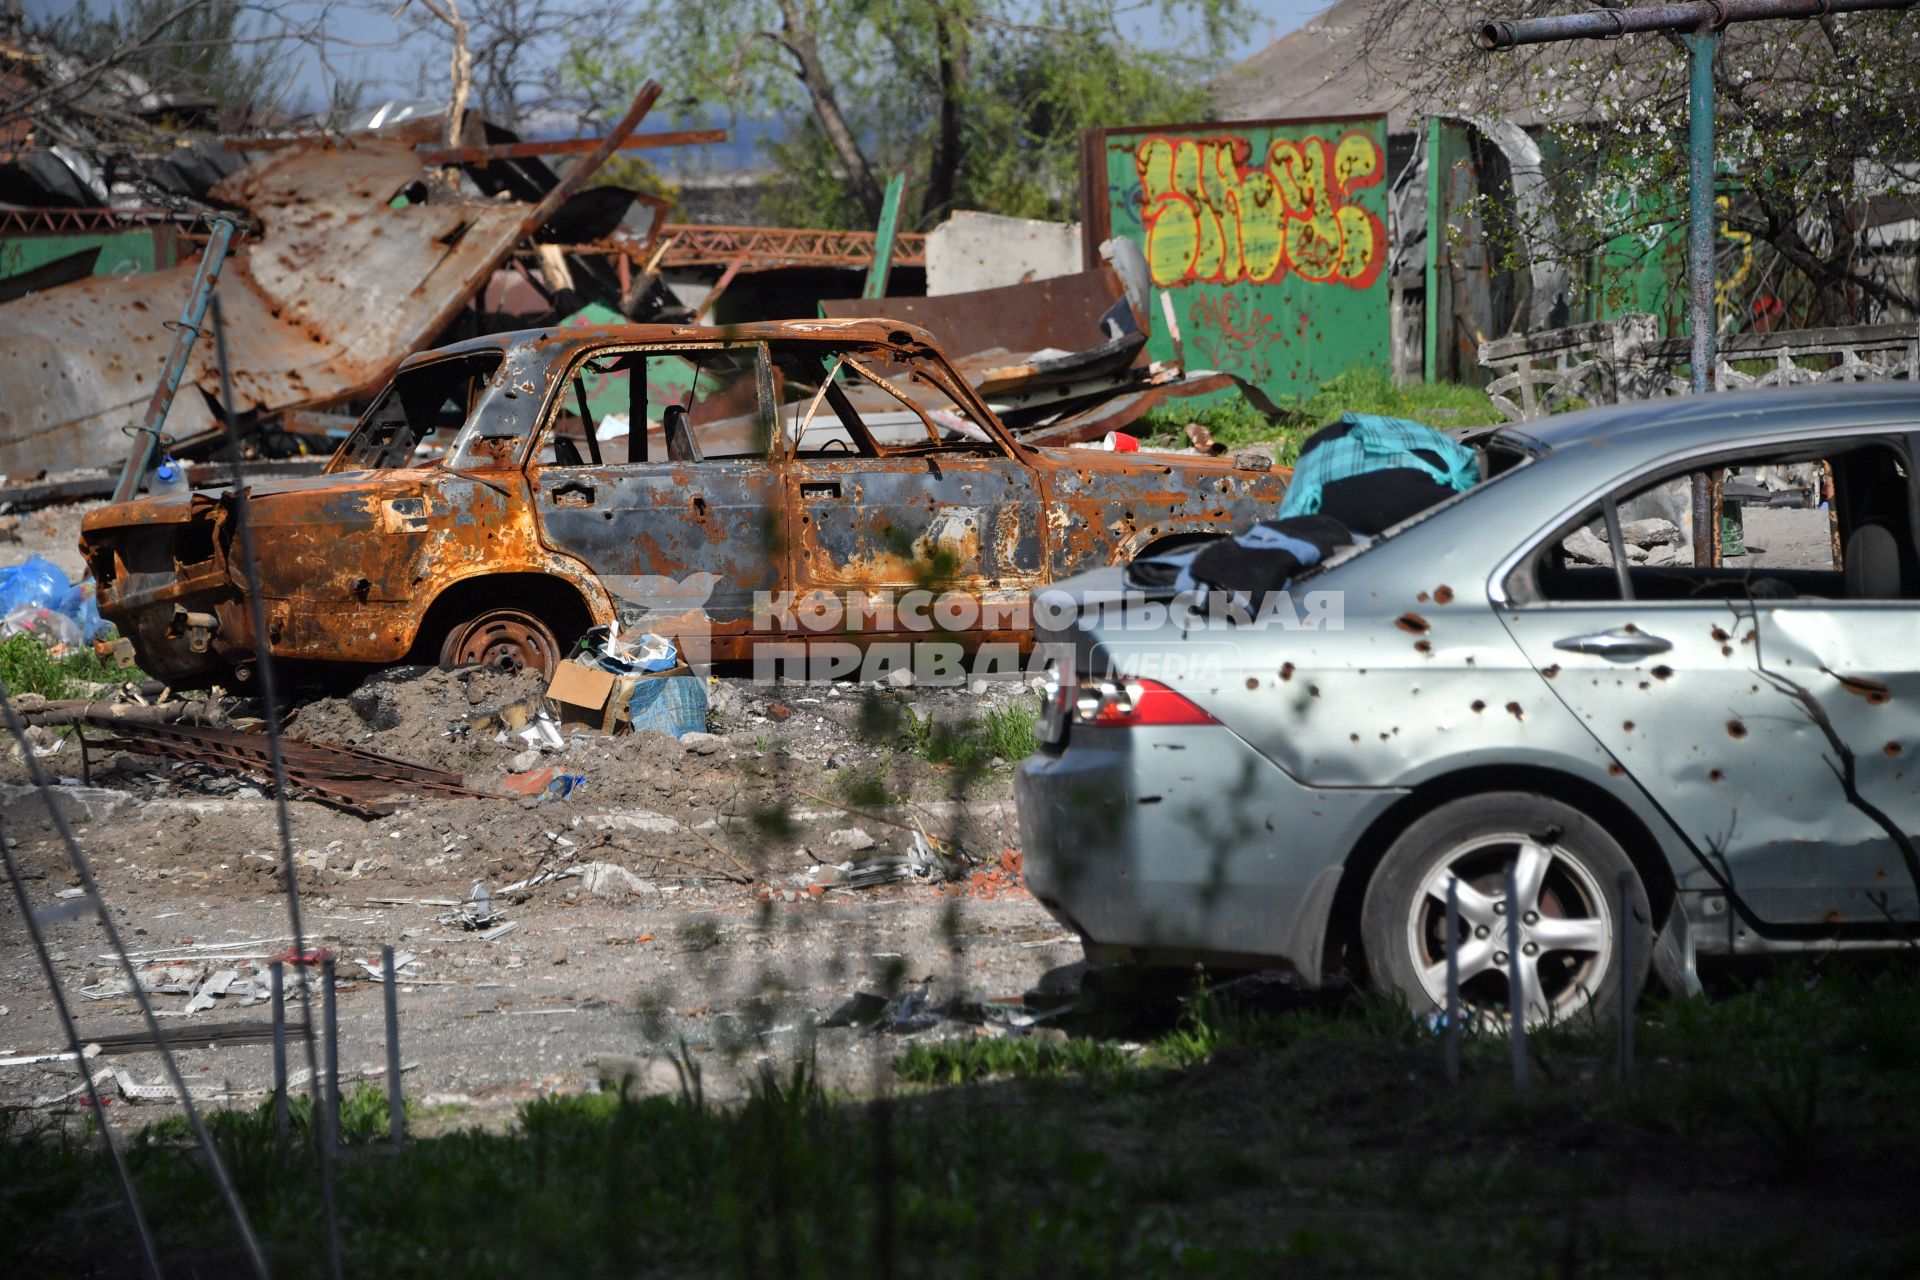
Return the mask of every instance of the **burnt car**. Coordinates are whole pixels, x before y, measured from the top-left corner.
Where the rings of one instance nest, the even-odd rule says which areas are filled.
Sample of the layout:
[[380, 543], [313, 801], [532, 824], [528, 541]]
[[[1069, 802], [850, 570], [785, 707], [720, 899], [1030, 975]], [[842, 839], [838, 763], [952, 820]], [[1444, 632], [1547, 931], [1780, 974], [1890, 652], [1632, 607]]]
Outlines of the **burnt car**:
[[[1201, 607], [1187, 587], [1153, 586], [1143, 564], [1059, 584], [1040, 640], [1070, 647], [1034, 754], [1016, 777], [1027, 883], [1098, 961], [1289, 968], [1308, 983], [1355, 971], [1425, 1014], [1445, 1006], [1450, 961], [1467, 1007], [1500, 1023], [1602, 1015], [1638, 990], [1652, 965], [1670, 988], [1691, 989], [1693, 956], [1909, 946], [1920, 919], [1920, 788], [1910, 775], [1920, 739], [1920, 391], [1900, 382], [1733, 393], [1636, 403], [1499, 429], [1479, 452], [1485, 480], [1289, 579], [1290, 609]], [[1696, 492], [1716, 519], [1698, 537], [1679, 535]]]
[[[1012, 437], [921, 330], [893, 322], [854, 320], [736, 325], [574, 327], [493, 335], [410, 357], [319, 476], [248, 484], [245, 491], [271, 654], [309, 669], [439, 661], [549, 670], [590, 627], [616, 622], [669, 635], [696, 659], [745, 660], [766, 640], [819, 639], [823, 617], [861, 645], [926, 635], [874, 598], [922, 590], [979, 606], [947, 610], [940, 625], [970, 642], [1031, 643], [1023, 605], [1034, 587], [1202, 533], [1241, 527], [1279, 502], [1287, 474], [1232, 459], [1029, 447]], [[249, 677], [255, 651], [231, 490], [143, 498], [91, 513], [81, 536], [103, 614], [131, 638], [145, 670], [180, 684]]]

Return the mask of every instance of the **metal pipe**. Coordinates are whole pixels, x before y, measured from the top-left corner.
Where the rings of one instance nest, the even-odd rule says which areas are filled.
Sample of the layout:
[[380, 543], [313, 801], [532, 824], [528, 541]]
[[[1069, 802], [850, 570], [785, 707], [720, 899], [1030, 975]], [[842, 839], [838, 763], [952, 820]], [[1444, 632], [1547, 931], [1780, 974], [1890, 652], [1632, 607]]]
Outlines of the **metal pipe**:
[[[166, 1036], [154, 1012], [150, 996], [140, 979], [86, 856], [37, 756], [25, 750], [21, 757], [33, 785], [47, 806], [48, 816], [93, 909], [98, 924], [129, 985], [148, 1034], [159, 1053], [169, 1081], [179, 1099], [183, 1113], [232, 1218], [255, 1275], [262, 1280], [269, 1280], [270, 1268], [234, 1184], [194, 1102]], [[17, 738], [24, 741], [26, 728], [5, 682], [0, 682], [0, 723]]]
[[114, 503], [126, 502], [134, 496], [151, 463], [160, 438], [160, 432], [184, 374], [237, 225], [230, 217], [216, 217], [176, 329], [176, 340], [139, 428], [133, 434], [133, 445], [111, 498]]
[[1718, 43], [1717, 33], [1705, 30], [1684, 36], [1689, 52], [1689, 218], [1687, 260], [1690, 298], [1689, 315], [1691, 334], [1691, 391], [1697, 395], [1712, 390], [1715, 357], [1714, 242], [1716, 223], [1714, 200], [1714, 127], [1715, 93], [1713, 65]]
[[284, 991], [284, 964], [278, 960], [270, 965], [273, 1039], [274, 1043], [273, 1056], [276, 1133], [284, 1139], [289, 1127], [289, 1100], [287, 1094], [287, 1054]]
[[405, 1131], [401, 1070], [398, 1036], [397, 995], [397, 978], [394, 950], [391, 945], [382, 945], [382, 958], [384, 989], [385, 1034], [390, 1132], [390, 1139], [396, 1147], [404, 1143]]
[[1621, 1078], [1630, 1077], [1634, 1071], [1634, 988], [1632, 980], [1635, 966], [1632, 951], [1633, 931], [1633, 871], [1621, 870], [1617, 876], [1617, 893], [1620, 913], [1621, 971], [1618, 1067]]
[[[317, 1127], [325, 1122], [320, 1116], [323, 1100], [314, 1034], [315, 1023], [311, 987], [306, 975], [306, 940], [288, 803], [289, 788], [275, 671], [268, 639], [263, 593], [259, 589], [258, 564], [248, 496], [242, 484], [240, 439], [233, 407], [232, 379], [225, 335], [222, 305], [216, 292], [210, 303], [228, 465], [235, 537], [247, 590], [260, 693], [265, 715], [280, 844], [282, 880], [296, 959], [302, 970], [299, 992], [302, 1010], [300, 1032], [308, 1076], [308, 1088]], [[328, 1275], [334, 1280], [342, 1278], [331, 1148], [325, 1140], [316, 1144], [327, 1246]]]
[[1839, 13], [1875, 10], [1899, 10], [1911, 7], [1917, 0], [1691, 0], [1687, 2], [1610, 9], [1526, 19], [1486, 21], [1473, 27], [1474, 40], [1482, 49], [1491, 50], [1585, 38], [1608, 39], [1641, 32], [1715, 30], [1731, 24], [1774, 19], [1813, 18]]
[[1457, 877], [1450, 876], [1447, 884], [1446, 919], [1448, 946], [1446, 960], [1446, 990], [1445, 1065], [1446, 1078], [1451, 1082], [1458, 1082], [1460, 1061], [1461, 1009], [1458, 954], [1460, 931]]
[[329, 956], [322, 963], [322, 1003], [323, 1007], [326, 1079], [323, 1094], [325, 1100], [324, 1107], [322, 1144], [329, 1152], [337, 1151], [341, 1143], [341, 1103], [339, 1069], [339, 1053], [335, 961]]
[[1505, 871], [1505, 896], [1503, 909], [1507, 947], [1510, 1036], [1514, 1085], [1517, 1092], [1524, 1092], [1528, 1085], [1528, 1057], [1526, 1041], [1526, 1025], [1528, 1013], [1526, 989], [1522, 979], [1523, 958], [1519, 938], [1520, 918], [1515, 865], [1509, 865]]

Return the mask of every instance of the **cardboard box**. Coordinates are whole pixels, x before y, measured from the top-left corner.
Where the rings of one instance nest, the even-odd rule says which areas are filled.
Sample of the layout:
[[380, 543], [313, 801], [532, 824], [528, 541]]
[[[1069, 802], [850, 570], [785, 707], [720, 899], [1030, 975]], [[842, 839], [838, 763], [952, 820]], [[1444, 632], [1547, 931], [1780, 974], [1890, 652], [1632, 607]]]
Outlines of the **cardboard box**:
[[615, 674], [568, 659], [561, 662], [549, 684], [546, 694], [560, 723], [586, 725], [610, 734], [617, 732], [630, 720], [629, 707], [634, 689], [642, 680], [691, 674], [691, 668], [683, 662], [666, 671], [654, 673]]
[[604, 728], [608, 722], [610, 700], [619, 678], [614, 674], [567, 659], [559, 663], [547, 689], [547, 697], [554, 705], [555, 716], [563, 723], [584, 724], [597, 728]]

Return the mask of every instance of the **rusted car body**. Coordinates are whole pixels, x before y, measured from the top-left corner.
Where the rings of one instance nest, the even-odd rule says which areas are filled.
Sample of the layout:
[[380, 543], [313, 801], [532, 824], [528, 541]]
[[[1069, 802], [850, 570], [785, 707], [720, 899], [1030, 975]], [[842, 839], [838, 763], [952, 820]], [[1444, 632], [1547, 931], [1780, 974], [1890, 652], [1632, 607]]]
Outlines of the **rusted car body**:
[[[948, 612], [968, 641], [1031, 641], [1018, 608], [1034, 587], [1194, 533], [1231, 531], [1272, 510], [1284, 491], [1286, 472], [1248, 469], [1231, 459], [1021, 446], [919, 330], [889, 321], [812, 321], [714, 327], [620, 326], [500, 334], [411, 357], [321, 476], [247, 487], [270, 652], [292, 663], [375, 665], [404, 661], [489, 662], [548, 668], [587, 627], [617, 621], [674, 636], [694, 658], [745, 660], [765, 640], [819, 635], [821, 618], [847, 618], [838, 639], [927, 638], [869, 602], [880, 593], [956, 593], [982, 607]], [[248, 676], [255, 646], [235, 532], [235, 494], [225, 490], [145, 498], [90, 514], [81, 535], [104, 615], [133, 639], [144, 669], [177, 682]], [[593, 413], [610, 382], [625, 378], [629, 414]]]

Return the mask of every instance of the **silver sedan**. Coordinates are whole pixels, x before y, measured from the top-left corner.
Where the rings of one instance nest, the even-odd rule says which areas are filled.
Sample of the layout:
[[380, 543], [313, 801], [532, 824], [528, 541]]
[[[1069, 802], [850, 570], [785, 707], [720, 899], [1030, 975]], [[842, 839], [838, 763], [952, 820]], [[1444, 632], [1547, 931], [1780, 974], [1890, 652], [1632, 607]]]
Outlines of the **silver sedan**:
[[1043, 640], [1061, 656], [1038, 753], [1021, 764], [1016, 786], [1029, 886], [1098, 961], [1292, 967], [1309, 984], [1345, 968], [1425, 1009], [1444, 1004], [1449, 958], [1469, 1007], [1498, 1021], [1522, 1008], [1529, 1023], [1603, 1013], [1655, 968], [1672, 987], [1691, 986], [1694, 955], [1898, 945], [1920, 927], [1920, 776], [1907, 778], [1920, 743], [1919, 389], [1902, 383], [1748, 392], [1638, 403], [1499, 430], [1481, 442], [1483, 481], [1293, 579], [1282, 593], [1144, 586], [1138, 567], [1076, 578], [1036, 597]]

